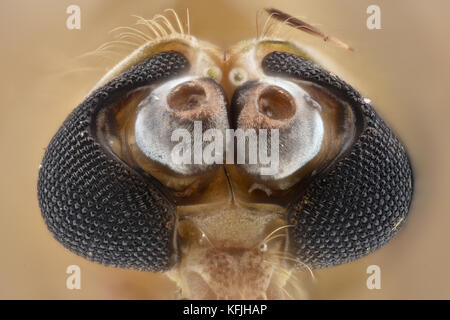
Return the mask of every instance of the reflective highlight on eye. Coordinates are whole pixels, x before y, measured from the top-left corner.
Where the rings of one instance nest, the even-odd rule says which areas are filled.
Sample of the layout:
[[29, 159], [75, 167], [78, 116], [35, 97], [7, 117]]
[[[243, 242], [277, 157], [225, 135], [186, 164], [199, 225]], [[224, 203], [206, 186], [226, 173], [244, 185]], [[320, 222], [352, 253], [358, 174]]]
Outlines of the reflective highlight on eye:
[[183, 78], [179, 80], [174, 80], [156, 89], [144, 100], [138, 106], [137, 117], [135, 127], [136, 144], [143, 153], [152, 160], [167, 166], [178, 174], [190, 175], [197, 171], [203, 171], [205, 166], [188, 166], [172, 164], [171, 153], [174, 146], [171, 140], [175, 129], [186, 128], [192, 132], [194, 120], [210, 124], [205, 129], [209, 127], [225, 130], [228, 126], [228, 120], [226, 116], [224, 96], [214, 81], [202, 80], [188, 80]]
[[233, 125], [243, 129], [255, 128], [264, 129], [278, 129], [281, 140], [279, 146], [280, 165], [277, 174], [265, 177], [261, 176], [261, 165], [244, 165], [245, 172], [263, 179], [268, 179], [277, 181], [291, 176], [317, 155], [321, 148], [323, 136], [323, 121], [318, 110], [305, 103], [303, 96], [308, 94], [301, 87], [294, 83], [280, 79], [267, 79], [263, 82], [256, 82], [237, 90], [233, 99], [232, 109], [235, 113]]

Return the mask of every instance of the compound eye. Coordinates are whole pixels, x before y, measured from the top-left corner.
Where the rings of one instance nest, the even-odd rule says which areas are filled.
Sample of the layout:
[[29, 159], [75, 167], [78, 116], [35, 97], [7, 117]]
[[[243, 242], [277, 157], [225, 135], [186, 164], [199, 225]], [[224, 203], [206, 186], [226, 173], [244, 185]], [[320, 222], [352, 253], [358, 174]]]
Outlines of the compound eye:
[[50, 231], [65, 247], [86, 258], [108, 265], [142, 270], [161, 271], [171, 269], [178, 260], [175, 226], [175, 205], [155, 180], [143, 175], [129, 151], [133, 143], [134, 121], [136, 108], [149, 92], [163, 83], [185, 74], [189, 69], [189, 62], [182, 54], [173, 51], [159, 53], [141, 62], [92, 92], [68, 117], [50, 143], [44, 156], [38, 182], [38, 196], [43, 216]]
[[274, 52], [267, 55], [262, 62], [263, 70], [267, 76], [294, 82], [308, 92], [310, 98], [320, 105], [324, 129], [321, 151], [305, 167], [310, 166], [311, 173], [303, 178], [304, 183], [297, 190], [297, 197], [287, 205], [287, 219], [293, 226], [289, 232], [290, 246], [294, 255], [303, 262], [314, 268], [333, 266], [351, 261], [364, 256], [382, 246], [394, 236], [407, 214], [411, 203], [413, 188], [413, 176], [410, 162], [404, 147], [392, 131], [360, 93], [350, 85], [315, 63], [286, 52]]

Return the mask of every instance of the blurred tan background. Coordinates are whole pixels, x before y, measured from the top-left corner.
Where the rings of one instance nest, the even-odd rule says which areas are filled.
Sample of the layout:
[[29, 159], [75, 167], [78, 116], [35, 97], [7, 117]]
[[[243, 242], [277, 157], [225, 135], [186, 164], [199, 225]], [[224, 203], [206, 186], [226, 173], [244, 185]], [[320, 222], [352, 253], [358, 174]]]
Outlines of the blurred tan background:
[[[0, 121], [0, 145], [2, 152], [0, 163], [0, 298], [47, 299], [157, 299], [174, 297], [175, 286], [162, 275], [110, 268], [86, 261], [67, 251], [51, 237], [41, 218], [36, 195], [36, 185], [38, 169], [45, 147], [64, 119], [77, 105], [101, 76], [120, 56], [90, 61], [76, 58], [114, 38], [108, 31], [118, 26], [134, 25], [133, 13], [149, 18], [171, 6], [183, 14], [187, 6], [191, 11], [191, 34], [224, 46], [256, 35], [255, 14], [263, 6], [273, 6], [300, 17], [353, 46], [357, 51], [351, 53], [299, 32], [298, 39], [312, 45], [325, 55], [331, 57], [346, 73], [342, 76], [356, 86], [366, 96], [371, 98], [377, 109], [396, 131], [408, 147], [415, 169], [415, 197], [407, 225], [393, 241], [372, 255], [355, 262], [330, 269], [316, 271], [317, 283], [309, 285], [311, 298], [338, 299], [381, 299], [450, 298], [450, 195], [450, 154], [449, 149], [450, 127], [450, 86], [450, 1], [405, 1], [361, 0], [244, 1], [238, 0], [214, 1], [161, 1], [61, 0], [23, 1], [1, 0], [0, 5], [1, 72], [0, 83], [1, 112]], [[66, 290], [66, 267], [72, 264], [80, 265], [82, 272], [82, 290]], [[366, 25], [366, 9], [371, 3], [381, 6], [382, 30], [367, 30]], [[381, 266], [382, 290], [367, 290], [366, 285], [366, 267], [373, 264]], [[81, 30], [67, 30], [66, 25], [66, 9], [71, 3], [81, 6]]]

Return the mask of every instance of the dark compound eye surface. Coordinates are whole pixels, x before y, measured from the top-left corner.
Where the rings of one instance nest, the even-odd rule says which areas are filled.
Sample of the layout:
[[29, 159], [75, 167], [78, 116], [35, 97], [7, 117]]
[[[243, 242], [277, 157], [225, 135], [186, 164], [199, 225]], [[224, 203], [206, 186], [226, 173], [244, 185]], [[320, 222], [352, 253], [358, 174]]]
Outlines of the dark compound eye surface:
[[392, 131], [370, 105], [366, 103], [357, 91], [341, 80], [311, 62], [287, 53], [274, 52], [264, 58], [263, 67], [267, 73], [282, 75], [313, 82], [327, 88], [338, 97], [349, 102], [357, 115], [361, 132], [358, 138], [346, 154], [342, 155], [334, 165], [310, 182], [298, 197], [297, 201], [291, 204], [288, 214], [288, 221], [295, 226], [290, 231], [291, 244], [296, 256], [309, 265], [316, 267], [326, 267], [348, 262], [374, 251], [392, 238], [406, 218], [412, 200], [413, 186], [412, 168], [404, 147]]
[[39, 201], [44, 219], [49, 229], [58, 241], [71, 250], [84, 257], [108, 265], [154, 271], [166, 270], [176, 262], [176, 242], [174, 238], [175, 216], [175, 207], [162, 191], [155, 180], [142, 177], [116, 158], [107, 153], [90, 131], [95, 114], [103, 107], [133, 89], [172, 77], [186, 70], [189, 66], [188, 61], [177, 52], [166, 52], [154, 56], [127, 71], [122, 75], [94, 92], [79, 106], [70, 115], [51, 141], [45, 153], [39, 175], [38, 190]]

